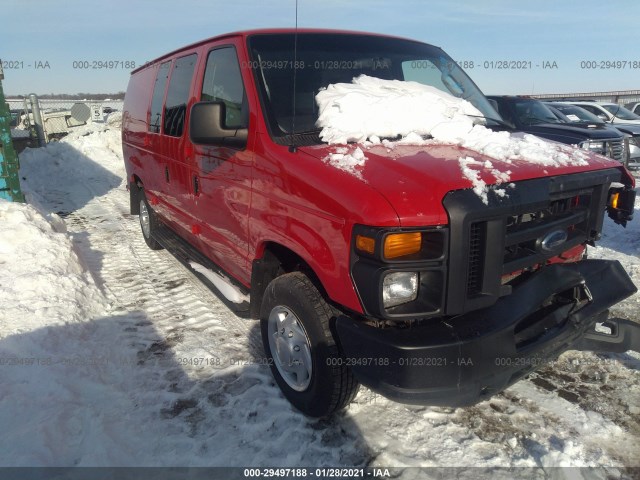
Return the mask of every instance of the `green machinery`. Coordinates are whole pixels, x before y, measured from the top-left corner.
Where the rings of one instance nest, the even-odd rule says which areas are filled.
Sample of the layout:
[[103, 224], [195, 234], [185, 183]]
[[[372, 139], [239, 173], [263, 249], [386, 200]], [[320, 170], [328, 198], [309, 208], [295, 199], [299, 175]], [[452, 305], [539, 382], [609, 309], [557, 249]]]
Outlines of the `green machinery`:
[[19, 171], [19, 163], [18, 158], [12, 143], [10, 127], [11, 116], [9, 107], [5, 100], [2, 84], [2, 80], [4, 77], [2, 69], [2, 63], [0, 60], [0, 198], [11, 201], [25, 202], [20, 187], [18, 169]]

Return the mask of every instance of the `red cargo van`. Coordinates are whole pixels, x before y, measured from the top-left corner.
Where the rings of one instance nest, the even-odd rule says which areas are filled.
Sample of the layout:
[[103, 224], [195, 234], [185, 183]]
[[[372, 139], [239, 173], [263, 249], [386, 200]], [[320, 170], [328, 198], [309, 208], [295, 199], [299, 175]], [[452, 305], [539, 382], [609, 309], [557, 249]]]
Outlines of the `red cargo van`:
[[[632, 216], [635, 195], [633, 178], [619, 163], [585, 152], [586, 163], [556, 167], [550, 175], [538, 166], [524, 162], [513, 165], [508, 197], [490, 193], [484, 202], [473, 191], [457, 162], [470, 152], [457, 145], [398, 146], [391, 152], [379, 147], [367, 152], [367, 165], [357, 176], [336, 168], [325, 159], [336, 149], [319, 140], [317, 93], [331, 84], [350, 81], [358, 75], [404, 81], [409, 73], [400, 66], [429, 64], [436, 76], [418, 72], [424, 84], [440, 77], [440, 68], [456, 75], [456, 92], [447, 81], [433, 81], [435, 87], [469, 100], [484, 116], [488, 128], [504, 129], [486, 98], [449, 56], [437, 47], [405, 39], [362, 33], [310, 30], [261, 30], [222, 35], [176, 50], [132, 72], [125, 99], [122, 136], [132, 213], [138, 215], [148, 247], [169, 249], [221, 295], [236, 312], [260, 320], [266, 359], [282, 392], [300, 411], [312, 416], [328, 415], [352, 401], [360, 383], [398, 402], [434, 405], [469, 405], [495, 394], [567, 349], [624, 351], [639, 348], [639, 327], [628, 320], [608, 319], [608, 308], [637, 290], [618, 262], [586, 259], [585, 247], [599, 238], [605, 212], [623, 225]], [[609, 334], [595, 332], [595, 323], [606, 323]], [[493, 159], [473, 152], [482, 163]]]

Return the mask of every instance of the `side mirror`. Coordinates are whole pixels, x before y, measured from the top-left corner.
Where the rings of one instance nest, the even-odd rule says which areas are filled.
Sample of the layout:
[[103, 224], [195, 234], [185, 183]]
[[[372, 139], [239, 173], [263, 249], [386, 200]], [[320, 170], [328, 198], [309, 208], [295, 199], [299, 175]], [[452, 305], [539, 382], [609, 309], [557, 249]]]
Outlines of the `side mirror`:
[[247, 142], [248, 132], [248, 128], [227, 128], [223, 126], [226, 115], [226, 108], [223, 102], [200, 102], [193, 105], [190, 112], [189, 131], [190, 139], [192, 143], [197, 144], [227, 146], [234, 148], [241, 149], [245, 147]]

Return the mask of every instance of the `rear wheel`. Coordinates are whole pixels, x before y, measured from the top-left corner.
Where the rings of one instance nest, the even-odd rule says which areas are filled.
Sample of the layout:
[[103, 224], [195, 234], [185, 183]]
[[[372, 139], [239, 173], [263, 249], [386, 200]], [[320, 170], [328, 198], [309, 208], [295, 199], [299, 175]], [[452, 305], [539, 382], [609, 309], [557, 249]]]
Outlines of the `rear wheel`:
[[307, 276], [299, 272], [293, 272], [276, 278], [268, 285], [263, 299], [261, 311], [261, 330], [264, 347], [275, 379], [287, 399], [298, 409], [308, 416], [318, 417], [329, 415], [349, 404], [357, 393], [359, 385], [341, 357], [330, 328], [330, 322], [333, 317], [333, 311]]
[[158, 226], [158, 222], [154, 212], [149, 205], [143, 189], [140, 189], [138, 197], [139, 197], [139, 219], [142, 232], [145, 241], [149, 247], [154, 250], [159, 250], [163, 248], [152, 235]]

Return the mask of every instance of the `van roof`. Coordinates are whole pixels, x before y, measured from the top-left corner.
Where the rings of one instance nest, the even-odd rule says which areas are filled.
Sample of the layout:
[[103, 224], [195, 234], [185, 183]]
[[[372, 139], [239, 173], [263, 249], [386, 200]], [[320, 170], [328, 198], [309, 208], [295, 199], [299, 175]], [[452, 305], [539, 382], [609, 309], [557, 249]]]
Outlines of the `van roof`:
[[226, 38], [241, 37], [245, 38], [252, 35], [267, 34], [297, 33], [301, 34], [312, 33], [345, 34], [365, 35], [392, 38], [407, 40], [422, 43], [414, 39], [409, 39], [404, 37], [375, 33], [358, 31], [326, 29], [302, 28], [272, 28], [270, 29], [255, 29], [232, 32], [219, 35], [195, 42], [172, 51], [154, 59], [139, 67], [132, 71], [132, 74], [144, 69], [149, 65], [157, 63], [170, 58], [179, 53], [185, 50], [191, 49], [213, 41], [217, 41]]

